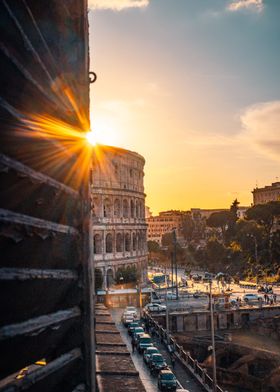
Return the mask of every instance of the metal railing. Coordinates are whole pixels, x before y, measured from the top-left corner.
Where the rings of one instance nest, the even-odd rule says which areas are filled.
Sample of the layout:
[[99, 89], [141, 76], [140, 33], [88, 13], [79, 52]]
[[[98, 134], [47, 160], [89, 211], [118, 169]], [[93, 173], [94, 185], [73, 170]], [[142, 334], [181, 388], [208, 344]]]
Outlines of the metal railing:
[[[184, 350], [182, 346], [177, 343], [175, 338], [168, 334], [166, 330], [157, 322], [156, 322], [148, 312], [144, 311], [144, 318], [148, 319], [154, 328], [156, 332], [159, 336], [162, 342], [167, 346], [171, 346], [175, 355], [177, 359], [181, 364], [196, 380], [202, 387], [205, 391], [209, 392], [213, 391], [213, 380], [207, 372], [206, 368], [204, 368], [200, 365], [198, 361], [191, 356], [190, 352]], [[216, 387], [216, 391], [221, 392], [227, 392], [217, 385]]]

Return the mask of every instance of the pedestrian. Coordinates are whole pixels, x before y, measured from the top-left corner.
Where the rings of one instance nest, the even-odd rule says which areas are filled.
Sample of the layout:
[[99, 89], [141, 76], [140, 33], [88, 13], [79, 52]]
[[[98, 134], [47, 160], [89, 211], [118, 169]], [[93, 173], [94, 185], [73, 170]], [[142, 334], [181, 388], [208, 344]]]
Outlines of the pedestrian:
[[135, 351], [136, 342], [135, 341], [133, 337], [131, 341], [132, 349], [132, 353], [136, 352]]
[[271, 294], [270, 301], [270, 305], [273, 305], [273, 296]]
[[273, 297], [274, 303], [278, 302], [277, 301], [277, 294], [275, 293], [274, 292]]
[[264, 300], [266, 304], [267, 302], [267, 294], [265, 292], [264, 296]]

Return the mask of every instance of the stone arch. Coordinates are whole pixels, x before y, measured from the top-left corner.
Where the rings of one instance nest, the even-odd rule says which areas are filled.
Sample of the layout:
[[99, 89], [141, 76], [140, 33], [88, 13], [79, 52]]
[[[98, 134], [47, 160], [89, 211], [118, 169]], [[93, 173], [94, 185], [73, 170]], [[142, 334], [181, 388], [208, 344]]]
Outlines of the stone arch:
[[121, 210], [121, 206], [120, 201], [117, 197], [114, 201], [114, 217], [120, 217]]
[[113, 251], [113, 237], [111, 233], [108, 233], [106, 236], [105, 245], [106, 253], [112, 253]]
[[102, 238], [100, 234], [95, 234], [93, 239], [94, 245], [93, 243], [94, 247], [94, 254], [101, 254], [102, 252]]
[[131, 242], [130, 233], [126, 233], [125, 236], [125, 251], [130, 251], [131, 249]]
[[112, 215], [112, 204], [110, 199], [108, 198], [107, 197], [104, 201], [103, 210], [104, 210], [104, 214], [103, 214], [105, 218], [110, 218]]
[[96, 291], [100, 289], [102, 289], [103, 283], [103, 273], [101, 269], [100, 268], [96, 268], [95, 271], [95, 289]]
[[139, 218], [139, 202], [136, 198], [135, 207], [135, 214], [136, 218]]
[[139, 232], [137, 232], [136, 237], [136, 249], [139, 250], [140, 250], [140, 237]]
[[123, 202], [123, 216], [124, 218], [128, 218], [129, 214], [129, 207], [127, 199], [124, 199]]
[[123, 250], [123, 237], [121, 233], [117, 233], [116, 238], [116, 252], [122, 252]]
[[133, 232], [132, 239], [132, 247], [133, 251], [136, 251], [137, 247], [136, 238], [136, 233]]
[[100, 217], [100, 198], [96, 197], [93, 197], [92, 202], [92, 211], [93, 217]]
[[109, 287], [112, 286], [114, 282], [114, 277], [113, 270], [114, 269], [110, 268], [106, 271], [106, 278], [107, 288], [111, 288]]
[[144, 201], [141, 200], [140, 203], [140, 218], [143, 218], [144, 220], [145, 216], [145, 205]]
[[130, 202], [130, 214], [131, 218], [134, 218], [135, 214], [135, 208], [133, 199], [131, 199]]

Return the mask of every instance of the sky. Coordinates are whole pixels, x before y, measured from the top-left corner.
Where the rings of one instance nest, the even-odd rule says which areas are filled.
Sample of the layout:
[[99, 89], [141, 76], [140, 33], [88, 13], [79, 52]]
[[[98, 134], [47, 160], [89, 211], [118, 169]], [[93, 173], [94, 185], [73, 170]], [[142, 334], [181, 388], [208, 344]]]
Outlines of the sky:
[[97, 80], [91, 87], [91, 125], [99, 143], [117, 146], [138, 152], [145, 157], [145, 181], [146, 203], [154, 214], [167, 209], [214, 208], [227, 208], [236, 197], [243, 206], [252, 204], [252, 188], [272, 184], [280, 175], [280, 0], [89, 0], [90, 50], [90, 68], [97, 73]]

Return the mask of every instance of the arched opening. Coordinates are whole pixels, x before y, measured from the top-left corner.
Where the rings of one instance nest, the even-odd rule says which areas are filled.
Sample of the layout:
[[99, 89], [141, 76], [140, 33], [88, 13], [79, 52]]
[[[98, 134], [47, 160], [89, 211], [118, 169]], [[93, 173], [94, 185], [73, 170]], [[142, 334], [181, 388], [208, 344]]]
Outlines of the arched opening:
[[125, 198], [123, 201], [123, 216], [124, 218], [128, 218], [128, 211], [129, 213], [128, 208], [128, 202]]
[[131, 234], [127, 233], [125, 235], [125, 251], [130, 251], [130, 241], [131, 243], [130, 239], [130, 235]]
[[94, 197], [92, 201], [92, 211], [93, 217], [99, 217], [100, 213], [100, 200], [96, 197]]
[[123, 250], [123, 237], [121, 233], [117, 233], [116, 240], [116, 252], [122, 252]]
[[133, 251], [136, 251], [136, 235], [137, 234], [133, 233], [133, 242], [132, 240]]
[[132, 199], [130, 202], [130, 214], [131, 218], [134, 218], [135, 213], [134, 202]]
[[107, 288], [110, 288], [113, 284], [114, 282], [113, 271], [111, 268], [107, 270], [106, 276], [107, 284]]
[[136, 236], [136, 249], [139, 250], [140, 248], [140, 240], [139, 231]]
[[95, 234], [94, 237], [94, 242], [93, 240], [94, 244], [93, 244], [94, 246], [94, 254], [101, 254], [102, 252], [102, 239], [100, 234]]
[[97, 268], [95, 270], [95, 290], [98, 291], [96, 290], [102, 289], [103, 281], [103, 274], [101, 269]]
[[111, 202], [109, 198], [106, 198], [104, 201], [104, 207], [103, 205], [104, 213], [104, 217], [107, 218], [111, 217], [112, 209], [112, 207]]
[[120, 217], [120, 201], [119, 199], [115, 199], [114, 204], [114, 217]]
[[106, 236], [106, 253], [112, 253], [113, 251], [113, 239], [112, 234], [108, 233]]
[[139, 218], [139, 203], [137, 199], [135, 204], [136, 206], [136, 218]]

